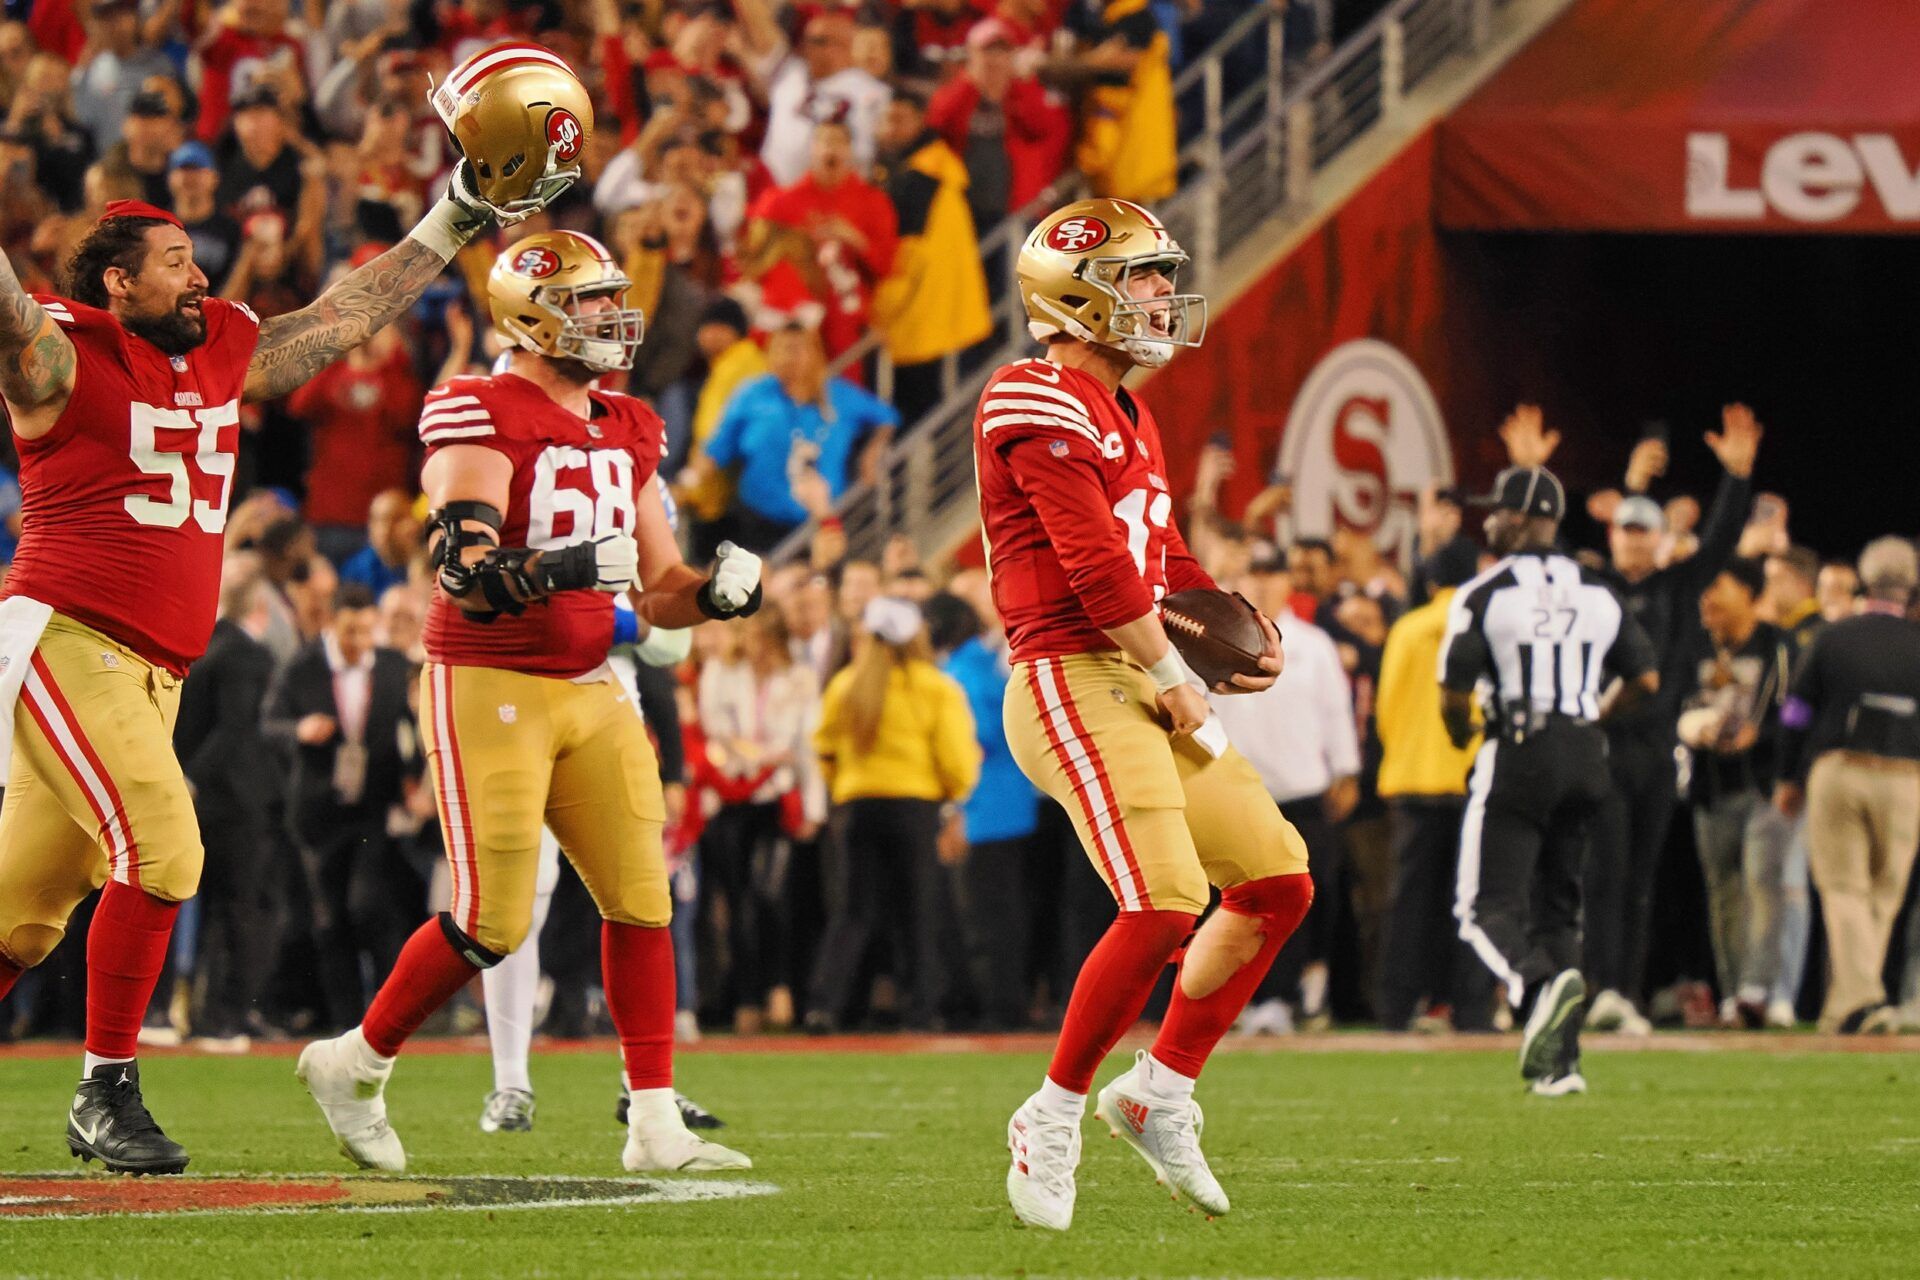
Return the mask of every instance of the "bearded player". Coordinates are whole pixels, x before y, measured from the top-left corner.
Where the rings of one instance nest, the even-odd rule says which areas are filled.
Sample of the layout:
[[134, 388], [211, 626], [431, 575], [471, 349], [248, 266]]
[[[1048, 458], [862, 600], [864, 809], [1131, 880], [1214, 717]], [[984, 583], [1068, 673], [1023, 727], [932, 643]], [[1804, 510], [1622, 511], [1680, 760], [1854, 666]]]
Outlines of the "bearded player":
[[[144, 202], [114, 202], [82, 241], [68, 267], [68, 297], [29, 296], [0, 255], [0, 384], [21, 462], [25, 526], [0, 607], [0, 704], [13, 722], [1, 741], [13, 750], [0, 817], [0, 995], [55, 948], [77, 903], [104, 885], [88, 938], [86, 1055], [66, 1134], [72, 1152], [121, 1173], [180, 1173], [189, 1157], [153, 1120], [142, 1099], [135, 1038], [160, 971], [179, 903], [195, 893], [203, 859], [190, 792], [170, 744], [182, 677], [210, 638], [240, 430], [240, 404], [282, 397], [407, 310], [459, 249], [490, 223], [529, 217], [574, 181], [592, 107], [566, 65], [543, 49], [516, 62], [519, 84], [499, 93], [490, 74], [465, 77], [455, 132], [466, 154], [444, 197], [397, 246], [351, 273], [303, 309], [262, 321], [244, 306], [214, 298], [176, 217]], [[529, 73], [546, 92], [525, 93]]]
[[347, 1156], [362, 1167], [400, 1172], [404, 1148], [387, 1120], [383, 1091], [405, 1039], [462, 986], [521, 947], [534, 913], [542, 824], [551, 829], [602, 912], [602, 976], [631, 1098], [623, 1166], [630, 1171], [749, 1169], [747, 1157], [690, 1133], [672, 1096], [675, 989], [668, 881], [662, 838], [665, 810], [656, 757], [641, 720], [607, 662], [616, 637], [614, 596], [643, 584], [634, 611], [647, 628], [677, 629], [754, 612], [761, 600], [759, 558], [726, 545], [711, 578], [682, 564], [654, 476], [665, 445], [663, 422], [638, 399], [592, 389], [596, 376], [630, 367], [642, 336], [642, 313], [618, 305], [631, 285], [603, 245], [581, 234], [554, 231], [520, 240], [497, 259], [486, 286], [495, 326], [516, 343], [506, 374], [456, 379], [430, 394], [422, 412], [423, 486], [434, 511], [429, 546], [440, 572], [428, 623], [420, 719], [451, 867], [451, 906], [413, 934], [357, 1029], [306, 1048], [297, 1067]]
[[[1007, 627], [1014, 673], [1003, 706], [1009, 745], [1026, 776], [1066, 809], [1120, 911], [1081, 968], [1046, 1079], [1010, 1120], [1008, 1196], [1023, 1223], [1062, 1230], [1071, 1225], [1084, 1105], [1099, 1064], [1139, 1015], [1162, 969], [1185, 941], [1170, 1008], [1152, 1047], [1099, 1093], [1095, 1114], [1145, 1158], [1159, 1180], [1212, 1216], [1230, 1208], [1201, 1151], [1194, 1083], [1213, 1048], [1237, 1017], [1312, 900], [1304, 843], [1276, 809], [1254, 768], [1228, 744], [1198, 682], [1170, 644], [1156, 604], [1167, 591], [1216, 587], [1175, 528], [1160, 437], [1150, 411], [1121, 384], [1133, 368], [1164, 366], [1176, 347], [1199, 345], [1206, 321], [1203, 297], [1175, 292], [1175, 274], [1189, 259], [1151, 212], [1125, 201], [1077, 201], [1043, 220], [1023, 246], [1017, 269], [1032, 333], [1048, 351], [995, 372], [976, 416], [975, 454], [994, 599]], [[1278, 631], [1263, 617], [1268, 641], [1259, 676], [1238, 675], [1216, 693], [1246, 693], [1269, 687], [1282, 669]], [[1221, 891], [1220, 908], [1194, 933], [1213, 884]]]

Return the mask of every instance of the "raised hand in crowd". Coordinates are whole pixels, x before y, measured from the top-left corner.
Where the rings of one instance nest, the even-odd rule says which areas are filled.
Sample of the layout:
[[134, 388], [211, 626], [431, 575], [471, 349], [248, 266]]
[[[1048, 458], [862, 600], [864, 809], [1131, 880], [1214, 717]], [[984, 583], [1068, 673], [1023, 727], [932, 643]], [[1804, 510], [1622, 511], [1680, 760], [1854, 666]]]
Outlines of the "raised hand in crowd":
[[1499, 428], [1499, 436], [1507, 448], [1510, 466], [1530, 468], [1545, 466], [1561, 441], [1561, 432], [1545, 428], [1542, 411], [1537, 405], [1519, 404]]
[[1670, 450], [1666, 440], [1658, 436], [1646, 436], [1636, 444], [1630, 456], [1625, 479], [1626, 492], [1636, 494], [1645, 493], [1651, 486], [1652, 482], [1666, 474], [1670, 461]]
[[1722, 431], [1706, 433], [1706, 442], [1729, 474], [1743, 479], [1751, 475], [1758, 446], [1765, 431], [1751, 410], [1745, 405], [1736, 403], [1724, 407], [1722, 411]]

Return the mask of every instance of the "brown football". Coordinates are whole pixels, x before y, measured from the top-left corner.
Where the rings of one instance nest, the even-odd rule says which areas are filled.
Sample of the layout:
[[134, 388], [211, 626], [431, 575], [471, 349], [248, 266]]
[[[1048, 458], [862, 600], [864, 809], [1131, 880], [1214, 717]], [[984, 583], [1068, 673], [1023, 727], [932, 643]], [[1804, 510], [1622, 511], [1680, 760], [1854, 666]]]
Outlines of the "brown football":
[[1262, 675], [1259, 661], [1265, 650], [1265, 631], [1255, 610], [1240, 597], [1224, 591], [1196, 588], [1168, 595], [1161, 603], [1163, 623], [1170, 639], [1192, 670], [1210, 687], [1230, 680], [1234, 674]]

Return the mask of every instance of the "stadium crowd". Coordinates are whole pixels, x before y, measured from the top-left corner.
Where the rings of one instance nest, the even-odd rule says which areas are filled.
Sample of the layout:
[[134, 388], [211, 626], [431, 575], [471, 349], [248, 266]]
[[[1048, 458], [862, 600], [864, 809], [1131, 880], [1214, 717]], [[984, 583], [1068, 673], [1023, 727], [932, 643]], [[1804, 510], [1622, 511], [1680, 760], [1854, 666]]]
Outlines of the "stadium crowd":
[[[503, 38], [538, 38], [590, 76], [600, 112], [582, 183], [535, 223], [597, 233], [624, 263], [649, 334], [629, 383], [669, 424], [668, 478], [696, 562], [726, 538], [762, 551], [803, 530], [809, 553], [770, 574], [766, 608], [745, 625], [703, 627], [679, 670], [642, 673], [641, 700], [660, 748], [683, 941], [682, 1028], [1037, 1027], [1055, 1022], [1074, 973], [1115, 909], [1062, 812], [1025, 782], [999, 730], [1005, 654], [982, 570], [921, 561], [903, 537], [876, 563], [849, 559], [831, 506], [940, 392], [939, 363], [982, 343], [1005, 265], [981, 259], [982, 233], [1067, 182], [1150, 202], [1177, 183], [1174, 71], [1240, 11], [1226, 0], [898, 0], [780, 5], [773, 0], [559, 3], [236, 0], [37, 0], [25, 20], [0, 23], [0, 242], [29, 282], [51, 290], [76, 236], [112, 198], [143, 198], [179, 213], [216, 291], [269, 315], [292, 308], [410, 225], [454, 158], [423, 87], [473, 50]], [[1662, 654], [1661, 697], [1610, 731], [1616, 796], [1593, 852], [1587, 927], [1594, 1025], [1636, 1031], [1662, 1024], [1888, 1029], [1920, 1005], [1920, 915], [1901, 903], [1920, 823], [1920, 787], [1897, 727], [1879, 755], [1826, 730], [1848, 653], [1815, 637], [1858, 614], [1891, 623], [1916, 600], [1912, 544], [1877, 542], [1854, 565], [1794, 543], [1787, 502], [1750, 485], [1757, 430], [1736, 408], [1711, 443], [1726, 471], [1715, 494], [1655, 499], [1672, 446], [1650, 432], [1568, 535], [1614, 575]], [[495, 242], [476, 245], [414, 312], [283, 402], [247, 411], [215, 644], [187, 680], [176, 742], [200, 807], [208, 867], [148, 1033], [220, 1047], [353, 1024], [411, 928], [446, 897], [440, 837], [413, 721], [430, 576], [423, 562], [416, 426], [425, 389], [498, 355], [483, 299]], [[1208, 450], [1184, 516], [1208, 570], [1283, 622], [1288, 673], [1272, 691], [1218, 708], [1310, 849], [1317, 903], [1241, 1024], [1248, 1034], [1371, 1020], [1391, 1029], [1490, 1029], [1504, 1016], [1485, 968], [1456, 937], [1450, 909], [1471, 761], [1442, 731], [1433, 669], [1451, 595], [1484, 565], [1458, 492], [1424, 494], [1416, 563], [1389, 563], [1362, 530], [1297, 538], [1280, 483], [1231, 516], [1219, 506], [1230, 457]], [[541, 942], [553, 1035], [604, 1031], [590, 901], [568, 872]], [[79, 1022], [82, 947], [70, 941], [0, 1004], [0, 1034], [71, 1034]], [[1287, 48], [1309, 58], [1378, 4], [1292, 4]], [[1501, 429], [1515, 463], [1544, 464], [1558, 438], [1524, 408]], [[1833, 755], [1858, 765], [1866, 849], [1835, 813]], [[832, 365], [872, 332], [893, 364], [891, 398], [870, 391], [867, 364]], [[18, 487], [0, 479], [0, 561], [18, 532]], [[454, 1030], [478, 1022], [471, 1000], [452, 1012]]]

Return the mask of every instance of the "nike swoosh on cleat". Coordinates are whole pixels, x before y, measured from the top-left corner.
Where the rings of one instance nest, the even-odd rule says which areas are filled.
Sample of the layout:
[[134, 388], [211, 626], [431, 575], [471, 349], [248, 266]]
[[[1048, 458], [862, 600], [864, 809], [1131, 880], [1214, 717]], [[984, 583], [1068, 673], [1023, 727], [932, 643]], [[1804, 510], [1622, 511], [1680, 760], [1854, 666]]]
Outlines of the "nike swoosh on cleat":
[[90, 1145], [95, 1145], [99, 1134], [104, 1126], [97, 1122], [91, 1131], [82, 1125], [77, 1116], [70, 1109], [69, 1118], [70, 1123], [82, 1139]]

